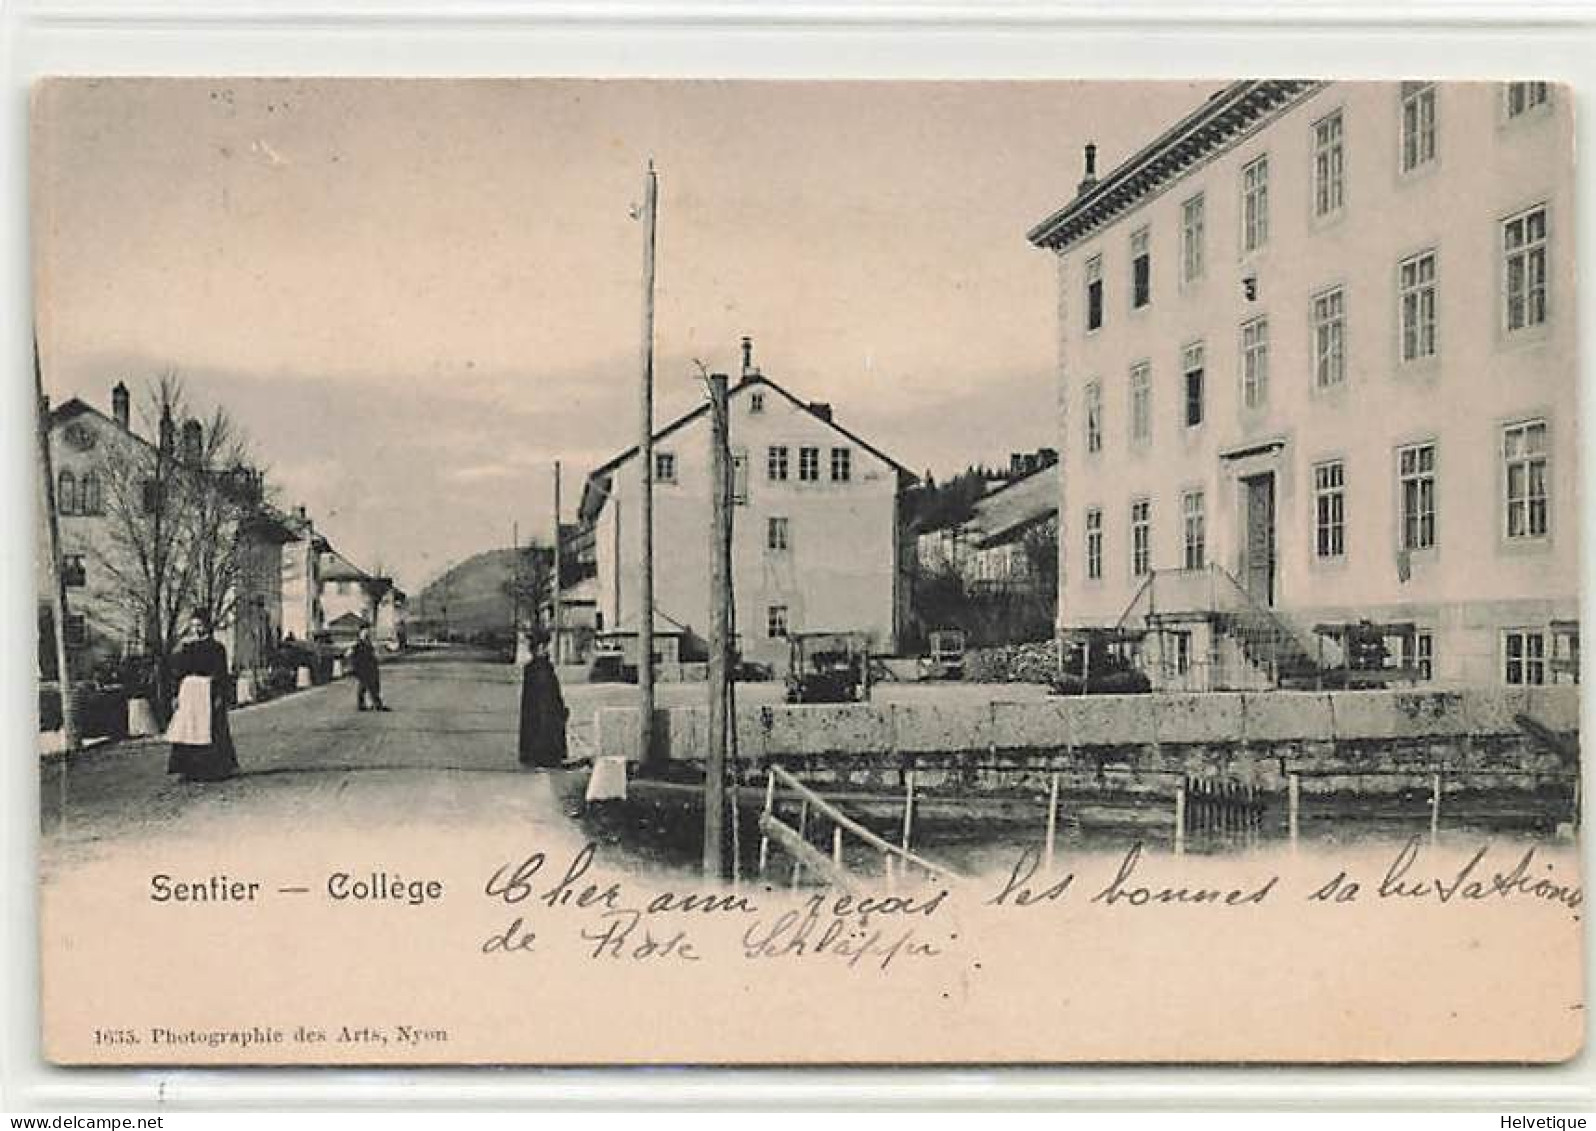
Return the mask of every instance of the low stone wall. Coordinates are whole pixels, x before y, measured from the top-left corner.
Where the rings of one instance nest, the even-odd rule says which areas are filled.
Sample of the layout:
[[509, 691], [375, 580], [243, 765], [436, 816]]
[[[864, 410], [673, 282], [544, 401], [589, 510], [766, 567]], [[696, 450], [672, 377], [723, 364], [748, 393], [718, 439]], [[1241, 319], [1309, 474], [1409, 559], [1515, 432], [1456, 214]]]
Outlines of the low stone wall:
[[[1534, 788], [1568, 774], [1556, 756], [1529, 742], [1513, 720], [1521, 712], [1558, 731], [1576, 731], [1579, 724], [1579, 688], [1565, 687], [1452, 691], [1263, 692], [1066, 697], [1027, 702], [806, 705], [740, 708], [736, 728], [737, 758], [752, 773], [769, 760], [788, 765], [811, 781], [890, 788], [912, 765], [928, 790], [952, 783], [971, 790], [1043, 790], [1052, 774], [1101, 785], [1109, 771], [1124, 789], [1167, 789], [1178, 776], [1216, 777], [1269, 790], [1280, 789], [1287, 774], [1311, 775], [1325, 792], [1341, 789], [1352, 779], [1384, 775], [1390, 788], [1408, 788], [1412, 778], [1445, 769]], [[657, 711], [656, 737], [674, 760], [698, 761], [707, 747], [706, 712], [699, 706]], [[637, 759], [637, 708], [619, 707], [596, 712], [598, 752]]]

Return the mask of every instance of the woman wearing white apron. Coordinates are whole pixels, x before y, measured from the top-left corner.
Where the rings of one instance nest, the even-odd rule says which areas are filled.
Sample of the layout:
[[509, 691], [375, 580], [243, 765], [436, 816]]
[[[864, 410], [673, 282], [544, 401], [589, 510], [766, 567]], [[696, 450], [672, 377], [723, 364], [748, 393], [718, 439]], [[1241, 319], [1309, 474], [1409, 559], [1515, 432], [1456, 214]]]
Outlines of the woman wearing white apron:
[[190, 622], [191, 638], [174, 657], [174, 674], [179, 681], [178, 700], [167, 735], [171, 745], [168, 772], [180, 775], [184, 780], [214, 781], [229, 778], [239, 769], [227, 718], [226, 694], [231, 673], [225, 648], [213, 638], [209, 619], [197, 612]]

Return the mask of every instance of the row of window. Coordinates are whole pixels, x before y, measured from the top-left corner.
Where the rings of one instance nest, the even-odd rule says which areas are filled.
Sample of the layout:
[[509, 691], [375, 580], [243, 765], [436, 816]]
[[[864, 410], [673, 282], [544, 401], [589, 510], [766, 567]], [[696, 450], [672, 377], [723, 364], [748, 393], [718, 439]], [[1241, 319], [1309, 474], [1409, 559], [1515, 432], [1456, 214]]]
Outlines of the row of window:
[[[1504, 320], [1508, 330], [1519, 330], [1545, 323], [1547, 312], [1547, 229], [1545, 205], [1537, 205], [1503, 223]], [[1402, 363], [1417, 362], [1436, 357], [1439, 349], [1437, 322], [1438, 286], [1437, 252], [1431, 248], [1402, 260], [1398, 266], [1397, 312]], [[1344, 288], [1337, 286], [1311, 295], [1312, 370], [1315, 389], [1329, 390], [1346, 381], [1348, 328]], [[1259, 315], [1241, 324], [1239, 345], [1241, 405], [1255, 411], [1267, 405], [1270, 373], [1270, 324], [1268, 315]], [[1181, 420], [1187, 428], [1201, 425], [1205, 417], [1205, 345], [1201, 341], [1182, 346], [1180, 362], [1182, 378]], [[1151, 362], [1138, 361], [1129, 372], [1130, 438], [1135, 445], [1151, 441]], [[1100, 381], [1085, 386], [1085, 449], [1089, 453], [1101, 452], [1103, 440], [1103, 407]]]
[[[1340, 212], [1346, 201], [1346, 130], [1343, 112], [1338, 109], [1312, 123], [1312, 205], [1315, 218], [1324, 220]], [[1436, 89], [1433, 83], [1403, 83], [1401, 88], [1402, 120], [1399, 160], [1404, 173], [1412, 173], [1436, 159]], [[1240, 177], [1240, 246], [1245, 255], [1264, 249], [1270, 236], [1269, 155], [1261, 155], [1243, 166]], [[1201, 191], [1181, 203], [1179, 274], [1183, 287], [1203, 278], [1206, 266], [1206, 197]], [[1151, 228], [1146, 224], [1130, 232], [1130, 309], [1141, 309], [1152, 303]], [[1102, 254], [1089, 257], [1084, 264], [1086, 323], [1088, 332], [1100, 328], [1105, 318]], [[1504, 89], [1504, 111], [1513, 119], [1547, 103], [1549, 96], [1546, 82], [1508, 83]]]
[[[1513, 423], [1502, 430], [1501, 463], [1503, 538], [1513, 542], [1543, 539], [1551, 534], [1549, 495], [1550, 458], [1546, 420], [1538, 419]], [[1397, 448], [1398, 546], [1404, 552], [1429, 550], [1438, 544], [1437, 507], [1437, 443], [1430, 441]], [[1326, 561], [1344, 559], [1348, 552], [1347, 470], [1345, 460], [1335, 459], [1313, 465], [1313, 545], [1315, 558]], [[1203, 569], [1206, 564], [1205, 495], [1200, 489], [1182, 494], [1183, 569]], [[1142, 577], [1151, 571], [1152, 500], [1140, 497], [1130, 503], [1130, 563], [1132, 576]], [[1103, 575], [1103, 508], [1087, 508], [1084, 519], [1086, 579], [1099, 580]]]
[[86, 472], [80, 477], [70, 470], [62, 470], [57, 477], [56, 502], [58, 513], [62, 515], [98, 515], [103, 513], [103, 504], [101, 482], [98, 474], [92, 471]]
[[[821, 480], [822, 462], [822, 449], [817, 446], [800, 446], [797, 450], [797, 479], [802, 482], [817, 482]], [[767, 450], [767, 479], [772, 482], [785, 482], [791, 477], [791, 448], [785, 445], [770, 445]], [[832, 447], [829, 452], [829, 473], [831, 482], [850, 482], [852, 477], [852, 453], [850, 447]], [[663, 484], [677, 483], [678, 467], [675, 452], [659, 451], [654, 454], [654, 480]], [[746, 473], [745, 457], [734, 453], [734, 474]]]

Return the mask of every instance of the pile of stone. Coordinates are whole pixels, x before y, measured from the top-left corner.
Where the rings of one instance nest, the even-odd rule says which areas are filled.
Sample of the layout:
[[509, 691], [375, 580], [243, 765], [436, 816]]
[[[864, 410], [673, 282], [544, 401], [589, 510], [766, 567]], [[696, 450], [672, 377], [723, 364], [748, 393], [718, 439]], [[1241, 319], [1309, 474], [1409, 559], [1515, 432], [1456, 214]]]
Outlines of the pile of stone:
[[970, 682], [1018, 682], [1050, 684], [1056, 676], [1058, 665], [1058, 649], [1056, 640], [969, 649], [966, 653], [964, 679]]

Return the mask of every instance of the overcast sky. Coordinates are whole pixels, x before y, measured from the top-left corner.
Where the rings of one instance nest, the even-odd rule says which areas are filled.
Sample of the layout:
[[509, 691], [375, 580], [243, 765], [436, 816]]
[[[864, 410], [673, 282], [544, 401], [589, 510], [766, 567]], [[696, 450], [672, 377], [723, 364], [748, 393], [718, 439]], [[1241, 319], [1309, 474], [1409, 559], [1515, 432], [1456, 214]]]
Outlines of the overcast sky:
[[692, 358], [735, 375], [739, 336], [752, 335], [764, 371], [802, 398], [832, 401], [839, 420], [914, 470], [942, 473], [1057, 441], [1053, 433], [1054, 291], [1050, 257], [1026, 244], [1025, 230], [1072, 195], [1085, 141], [1096, 140], [1103, 172], [1191, 108], [1219, 84], [432, 82], [234, 80], [65, 80], [35, 99], [35, 255], [41, 349], [50, 392], [108, 408], [110, 387], [176, 369], [199, 404], [223, 403], [246, 429], [285, 506], [303, 502], [337, 546], [365, 568], [385, 568], [413, 592], [452, 561], [552, 525], [552, 460], [564, 460], [568, 519], [587, 471], [636, 438], [642, 226], [630, 217], [650, 155], [660, 170], [656, 419], [663, 424], [701, 397]]

